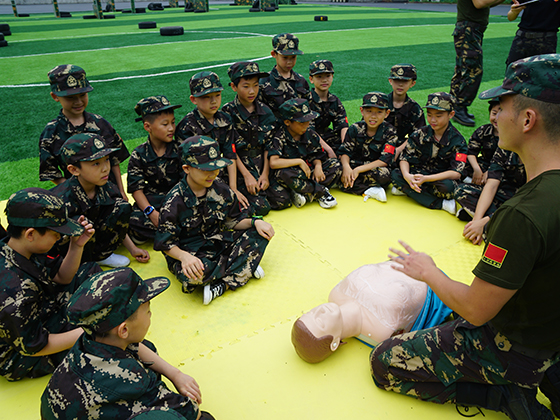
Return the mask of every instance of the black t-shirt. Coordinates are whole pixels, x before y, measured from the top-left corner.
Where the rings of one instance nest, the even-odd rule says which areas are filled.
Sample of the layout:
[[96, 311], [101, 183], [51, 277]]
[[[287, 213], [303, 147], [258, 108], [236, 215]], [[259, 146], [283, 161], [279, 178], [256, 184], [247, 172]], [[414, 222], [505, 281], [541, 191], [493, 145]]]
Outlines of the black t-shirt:
[[557, 32], [560, 24], [560, 2], [553, 0], [540, 0], [538, 1], [527, 5], [525, 9], [522, 11], [521, 20], [519, 24], [519, 28], [525, 31], [544, 32]]
[[489, 8], [477, 9], [474, 5], [472, 0], [458, 0], [457, 5], [457, 22], [468, 21], [476, 23], [487, 27], [489, 20]]

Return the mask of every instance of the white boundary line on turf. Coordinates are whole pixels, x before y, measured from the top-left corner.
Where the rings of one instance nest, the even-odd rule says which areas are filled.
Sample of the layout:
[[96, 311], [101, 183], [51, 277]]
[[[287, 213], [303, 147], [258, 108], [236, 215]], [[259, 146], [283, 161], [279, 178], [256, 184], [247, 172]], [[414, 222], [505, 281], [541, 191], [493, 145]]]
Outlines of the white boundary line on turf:
[[[167, 75], [184, 73], [189, 72], [199, 71], [226, 66], [230, 66], [236, 62], [237, 61], [225, 63], [202, 67], [182, 70], [173, 71], [151, 74], [128, 76], [114, 78], [101, 80], [91, 80], [90, 83], [95, 83], [110, 82], [114, 81], [135, 79], [151, 77], [157, 77]], [[34, 87], [38, 87], [49, 86], [49, 83], [39, 83], [37, 84], [9, 85], [0, 85], [0, 88], [11, 88]], [[272, 55], [248, 60], [246, 61], [260, 61], [272, 58]]]

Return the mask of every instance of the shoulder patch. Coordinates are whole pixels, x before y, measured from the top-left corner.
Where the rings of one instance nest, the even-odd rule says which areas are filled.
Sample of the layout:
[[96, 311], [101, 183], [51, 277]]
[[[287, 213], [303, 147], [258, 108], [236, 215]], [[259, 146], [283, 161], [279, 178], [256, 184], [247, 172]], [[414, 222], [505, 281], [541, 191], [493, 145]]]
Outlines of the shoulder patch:
[[394, 154], [395, 152], [395, 147], [393, 145], [387, 144], [386, 144], [384, 148], [384, 151], [390, 154]]
[[497, 268], [500, 268], [508, 252], [506, 249], [497, 246], [491, 243], [490, 242], [484, 253], [482, 259], [484, 262]]
[[461, 162], [466, 162], [467, 160], [467, 154], [463, 153], [456, 153], [456, 157], [455, 160]]

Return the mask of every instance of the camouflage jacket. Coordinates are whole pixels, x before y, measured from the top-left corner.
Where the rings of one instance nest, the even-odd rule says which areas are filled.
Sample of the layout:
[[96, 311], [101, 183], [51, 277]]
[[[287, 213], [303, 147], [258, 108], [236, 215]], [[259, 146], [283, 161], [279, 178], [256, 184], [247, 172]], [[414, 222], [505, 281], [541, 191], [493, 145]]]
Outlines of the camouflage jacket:
[[407, 145], [399, 159], [409, 162], [411, 169], [411, 173], [435, 174], [450, 170], [461, 172], [464, 170], [467, 159], [467, 145], [461, 133], [450, 122], [439, 143], [435, 138], [433, 129], [429, 125], [417, 130], [409, 137]]
[[345, 109], [338, 97], [329, 92], [326, 102], [321, 100], [315, 90], [311, 90], [311, 99], [309, 102], [311, 110], [315, 111], [319, 113], [319, 117], [311, 121], [310, 128], [316, 131], [322, 137], [327, 131], [332, 122], [333, 130], [339, 134], [341, 130], [348, 127], [348, 121]]
[[426, 122], [423, 110], [417, 102], [413, 100], [407, 95], [404, 103], [401, 108], [395, 109], [393, 103], [393, 91], [387, 94], [390, 112], [385, 121], [389, 123], [395, 127], [399, 141], [398, 145], [401, 145], [406, 139], [406, 135], [410, 136], [414, 130], [419, 129], [425, 126]]
[[311, 100], [309, 85], [305, 78], [292, 70], [292, 74], [290, 78], [286, 79], [280, 75], [275, 66], [267, 78], [260, 79], [259, 99], [263, 102], [272, 110], [276, 117], [280, 119], [279, 108], [281, 104], [290, 99], [301, 98]]
[[369, 163], [379, 159], [389, 165], [394, 162], [395, 150], [398, 145], [398, 140], [395, 128], [385, 121], [381, 123], [373, 137], [367, 136], [367, 125], [364, 120], [351, 125], [347, 133], [344, 141], [338, 150], [338, 155], [347, 155], [352, 160], [364, 163]]
[[468, 147], [468, 155], [473, 155], [477, 157], [479, 164], [482, 162], [481, 168], [485, 166], [487, 169], [498, 146], [499, 137], [494, 134], [494, 129], [491, 123], [480, 126], [476, 129], [469, 140]]
[[192, 136], [201, 135], [207, 136], [217, 141], [223, 156], [230, 159], [236, 159], [235, 149], [235, 145], [238, 141], [238, 135], [233, 126], [232, 121], [229, 115], [221, 111], [217, 111], [214, 117], [214, 124], [211, 124], [196, 108], [187, 114], [179, 123], [176, 128], [175, 136], [180, 142]]
[[141, 190], [146, 196], [151, 205], [159, 207], [165, 196], [180, 180], [184, 173], [182, 169], [182, 163], [177, 141], [173, 141], [167, 144], [165, 152], [162, 156], [157, 156], [149, 140], [134, 149], [129, 160], [128, 167], [127, 183], [128, 193], [131, 194], [136, 191]]
[[96, 133], [103, 137], [108, 148], [118, 148], [121, 149], [111, 154], [111, 165], [115, 166], [127, 159], [130, 156], [122, 139], [116, 132], [109, 122], [99, 115], [86, 112], [84, 111], [85, 123], [75, 128], [61, 111], [57, 118], [47, 124], [40, 137], [39, 145], [40, 151], [40, 181], [48, 181], [63, 177], [67, 179], [71, 177], [60, 154], [60, 150], [63, 145], [72, 135], [82, 133]]
[[488, 179], [496, 179], [513, 187], [518, 188], [522, 186], [527, 182], [526, 178], [526, 174], [523, 163], [517, 154], [513, 152], [504, 150], [498, 147], [495, 152], [490, 164], [488, 172]]
[[187, 397], [173, 392], [160, 380], [159, 375], [149, 368], [149, 363], [143, 363], [138, 357], [138, 344], [129, 345], [126, 350], [94, 341], [87, 335], [83, 334], [53, 374], [41, 398], [41, 417], [46, 420], [62, 419], [99, 420], [107, 420], [126, 419], [148, 408], [155, 407], [164, 407], [174, 409], [188, 419], [196, 419], [198, 412], [198, 405]]
[[174, 246], [193, 254], [209, 240], [233, 242], [233, 227], [240, 221], [247, 217], [246, 212], [242, 211], [235, 195], [228, 185], [216, 177], [214, 183], [208, 188], [205, 197], [197, 197], [188, 185], [186, 175], [167, 195], [160, 209], [159, 225], [154, 241], [154, 249], [161, 251], [169, 250]]
[[308, 129], [301, 137], [299, 141], [295, 140], [288, 131], [284, 124], [277, 129], [269, 146], [268, 151], [269, 158], [275, 155], [285, 159], [291, 159], [300, 158], [306, 161], [310, 165], [312, 165], [312, 161], [318, 159], [323, 162], [328, 158], [326, 152], [321, 148], [319, 135], [314, 130]]

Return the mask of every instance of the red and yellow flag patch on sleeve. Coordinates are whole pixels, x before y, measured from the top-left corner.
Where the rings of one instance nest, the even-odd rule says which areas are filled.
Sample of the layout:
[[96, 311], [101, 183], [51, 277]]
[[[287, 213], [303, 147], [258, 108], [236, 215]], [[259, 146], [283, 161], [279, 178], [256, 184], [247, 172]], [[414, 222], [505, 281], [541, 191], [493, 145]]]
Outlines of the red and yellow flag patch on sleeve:
[[456, 153], [456, 157], [455, 160], [461, 162], [466, 162], [467, 160], [467, 154], [463, 153]]
[[384, 150], [386, 153], [393, 154], [395, 153], [395, 147], [393, 145], [387, 144], [384, 146]]
[[497, 268], [500, 268], [508, 252], [506, 249], [497, 246], [491, 243], [490, 242], [484, 253], [482, 259], [485, 262]]

